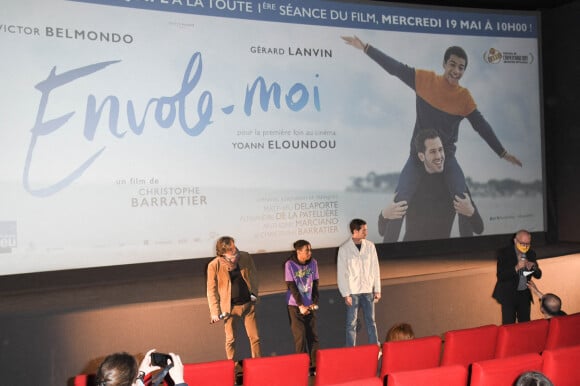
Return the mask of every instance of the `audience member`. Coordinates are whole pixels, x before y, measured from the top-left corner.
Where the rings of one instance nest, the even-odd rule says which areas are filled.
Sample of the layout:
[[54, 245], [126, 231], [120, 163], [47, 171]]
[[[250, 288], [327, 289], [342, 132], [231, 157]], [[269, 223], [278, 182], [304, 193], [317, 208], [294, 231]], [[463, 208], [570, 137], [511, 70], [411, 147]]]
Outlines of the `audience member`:
[[356, 342], [358, 308], [362, 307], [365, 323], [367, 330], [369, 344], [379, 344], [375, 320], [375, 304], [381, 297], [381, 287], [380, 272], [377, 252], [374, 243], [366, 239], [368, 232], [366, 221], [359, 219], [353, 219], [350, 223], [350, 229], [352, 236], [339, 247], [337, 263], [337, 279], [338, 287], [347, 307], [346, 324], [346, 347], [355, 346]]
[[[140, 365], [133, 356], [125, 352], [115, 353], [107, 356], [100, 365], [97, 371], [96, 378], [96, 386], [143, 386], [145, 377], [154, 371], [161, 368], [152, 364], [151, 359], [151, 353], [155, 352], [155, 349], [151, 349], [146, 353]], [[170, 352], [171, 362], [167, 366], [169, 375], [176, 386], [188, 386], [184, 381], [183, 365], [180, 356]], [[165, 375], [163, 372], [159, 377], [159, 382]]]
[[544, 318], [548, 319], [554, 316], [559, 316], [568, 315], [561, 309], [562, 303], [560, 298], [556, 295], [552, 293], [543, 294], [537, 287], [534, 281], [530, 280], [527, 284], [528, 288], [539, 298], [540, 304], [540, 310], [544, 316]]
[[316, 353], [319, 346], [316, 323], [316, 312], [319, 297], [318, 290], [319, 275], [317, 262], [312, 256], [311, 244], [305, 240], [298, 240], [293, 244], [294, 250], [291, 255], [285, 263], [285, 280], [288, 288], [286, 298], [291, 330], [293, 335], [296, 353], [308, 353], [310, 357], [311, 374], [314, 371], [316, 363]]
[[520, 230], [514, 235], [513, 244], [499, 251], [497, 262], [497, 282], [492, 295], [501, 305], [502, 320], [502, 324], [509, 324], [517, 322], [525, 322], [530, 320], [531, 303], [533, 300], [531, 293], [527, 286], [527, 282], [533, 277], [538, 279], [541, 278], [542, 272], [538, 265], [535, 252], [530, 249], [531, 243], [531, 234], [525, 230]]
[[[388, 331], [385, 339], [385, 343], [388, 342], [400, 341], [414, 339], [415, 335], [413, 330], [410, 324], [406, 323], [395, 323]], [[380, 376], [381, 372], [382, 364], [382, 349], [379, 353], [378, 367], [377, 371], [377, 375]]]
[[407, 340], [414, 339], [415, 335], [411, 325], [407, 323], [395, 323], [388, 331], [385, 340], [386, 342], [395, 341]]
[[539, 372], [533, 371], [529, 371], [520, 375], [513, 386], [554, 386], [552, 382], [543, 374]]

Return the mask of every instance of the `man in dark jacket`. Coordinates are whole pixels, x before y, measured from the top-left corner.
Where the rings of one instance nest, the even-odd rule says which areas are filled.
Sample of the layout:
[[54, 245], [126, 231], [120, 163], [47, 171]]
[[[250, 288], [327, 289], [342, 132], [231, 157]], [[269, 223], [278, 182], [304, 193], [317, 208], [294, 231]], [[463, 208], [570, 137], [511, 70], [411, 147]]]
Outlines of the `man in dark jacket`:
[[538, 265], [535, 252], [530, 249], [531, 241], [531, 234], [525, 230], [520, 230], [516, 234], [513, 240], [513, 244], [501, 250], [498, 255], [497, 266], [497, 282], [492, 296], [501, 304], [502, 320], [502, 324], [530, 321], [531, 302], [533, 302], [532, 295], [526, 283], [533, 277], [537, 279], [541, 278], [542, 273]]

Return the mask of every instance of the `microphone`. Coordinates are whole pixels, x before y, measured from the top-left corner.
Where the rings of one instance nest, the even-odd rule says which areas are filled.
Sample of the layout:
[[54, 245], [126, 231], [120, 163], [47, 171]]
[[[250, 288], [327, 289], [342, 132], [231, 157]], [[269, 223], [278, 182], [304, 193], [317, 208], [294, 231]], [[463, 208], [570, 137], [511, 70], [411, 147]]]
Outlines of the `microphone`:
[[[320, 308], [319, 307], [317, 304], [312, 304], [306, 307], [307, 309], [303, 315], [307, 315], [311, 312], [316, 311]], [[302, 314], [302, 313], [299, 308], [299, 313]]]
[[218, 316], [219, 320], [217, 321], [211, 320], [210, 323], [211, 324], [217, 323], [218, 321], [223, 320], [229, 317], [231, 315], [225, 311]]
[[[526, 258], [526, 254], [525, 253], [521, 253], [519, 259], [521, 262], [525, 262]], [[520, 274], [520, 275], [522, 274], [524, 269], [525, 269], [525, 265], [524, 267], [519, 269], [518, 271]]]

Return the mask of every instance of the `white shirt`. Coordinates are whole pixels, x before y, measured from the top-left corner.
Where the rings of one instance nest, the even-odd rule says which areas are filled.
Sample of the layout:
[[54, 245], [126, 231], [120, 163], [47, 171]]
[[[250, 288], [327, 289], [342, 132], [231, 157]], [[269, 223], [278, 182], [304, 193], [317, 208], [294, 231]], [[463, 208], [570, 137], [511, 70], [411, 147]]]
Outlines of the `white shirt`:
[[362, 240], [360, 252], [352, 239], [352, 237], [339, 246], [337, 264], [337, 282], [340, 293], [344, 297], [354, 294], [371, 293], [381, 293], [380, 269], [375, 245], [371, 241], [364, 239]]

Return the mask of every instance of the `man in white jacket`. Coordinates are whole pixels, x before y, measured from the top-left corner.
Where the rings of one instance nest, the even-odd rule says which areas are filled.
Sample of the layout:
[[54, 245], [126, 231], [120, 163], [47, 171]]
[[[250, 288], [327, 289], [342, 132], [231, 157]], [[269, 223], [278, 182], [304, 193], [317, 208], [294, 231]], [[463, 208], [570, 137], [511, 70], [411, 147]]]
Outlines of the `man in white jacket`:
[[353, 219], [350, 223], [350, 229], [352, 236], [339, 247], [337, 263], [337, 281], [339, 290], [345, 301], [347, 307], [346, 324], [346, 346], [351, 347], [356, 345], [356, 331], [358, 308], [362, 307], [369, 343], [379, 344], [375, 319], [374, 303], [381, 299], [381, 284], [378, 257], [374, 243], [366, 239], [368, 232], [367, 223], [361, 219]]

